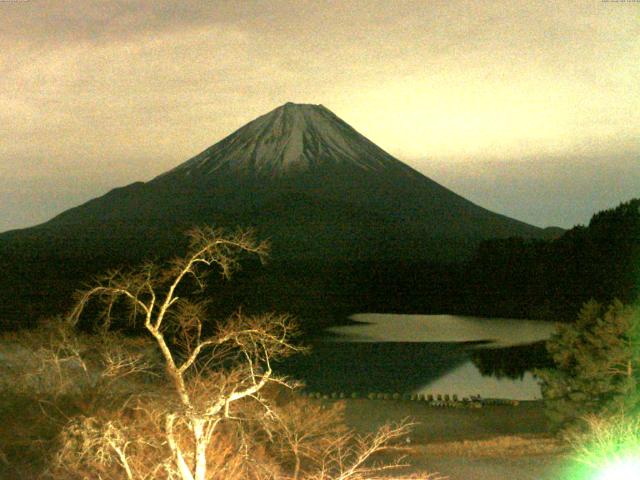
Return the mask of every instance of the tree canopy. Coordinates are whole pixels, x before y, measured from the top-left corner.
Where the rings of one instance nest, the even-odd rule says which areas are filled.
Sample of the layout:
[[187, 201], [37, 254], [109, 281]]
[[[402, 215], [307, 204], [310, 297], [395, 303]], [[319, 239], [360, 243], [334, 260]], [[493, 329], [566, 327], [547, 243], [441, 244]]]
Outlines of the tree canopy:
[[636, 413], [640, 407], [640, 308], [627, 306], [617, 300], [607, 307], [595, 301], [587, 302], [583, 307], [575, 324], [560, 324], [556, 332], [547, 343], [547, 347], [556, 367], [538, 370], [537, 374], [541, 381], [542, 392], [550, 420], [558, 427], [574, 427], [585, 415], [593, 414], [605, 417], [615, 415]]

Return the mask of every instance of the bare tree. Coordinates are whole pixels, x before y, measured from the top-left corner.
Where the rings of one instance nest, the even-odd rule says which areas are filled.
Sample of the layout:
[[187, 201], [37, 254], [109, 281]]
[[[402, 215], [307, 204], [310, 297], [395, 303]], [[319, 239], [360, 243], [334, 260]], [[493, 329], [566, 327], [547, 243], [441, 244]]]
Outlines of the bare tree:
[[[127, 400], [127, 408], [133, 417], [142, 415], [143, 421], [109, 417], [81, 417], [69, 423], [62, 437], [62, 447], [56, 465], [94, 463], [100, 467], [100, 478], [161, 478], [187, 480], [204, 480], [210, 478], [297, 478], [355, 480], [397, 465], [372, 465], [370, 457], [407, 432], [408, 426], [388, 427], [369, 437], [358, 437], [342, 428], [337, 428], [335, 415], [315, 410], [302, 421], [292, 412], [278, 405], [268, 387], [294, 389], [296, 383], [273, 373], [272, 362], [304, 350], [290, 342], [298, 335], [298, 327], [289, 316], [272, 314], [248, 316], [239, 312], [212, 329], [208, 323], [207, 301], [193, 299], [193, 290], [204, 292], [207, 273], [216, 266], [226, 278], [237, 268], [239, 255], [245, 252], [264, 258], [268, 247], [245, 231], [227, 237], [210, 228], [192, 230], [187, 256], [172, 261], [167, 269], [150, 263], [129, 271], [112, 271], [97, 280], [96, 284], [79, 293], [76, 305], [69, 316], [70, 323], [76, 326], [90, 302], [98, 302], [103, 335], [107, 335], [114, 315], [125, 313], [134, 324], [141, 324], [158, 348], [170, 388], [152, 395]], [[247, 469], [253, 454], [268, 444], [273, 451], [288, 449], [289, 458], [293, 458], [293, 476], [281, 472], [278, 461], [271, 465], [266, 457], [255, 463], [250, 476]], [[108, 361], [123, 372], [136, 371], [139, 365], [123, 354]]]
[[293, 398], [278, 409], [278, 415], [272, 419], [278, 453], [285, 460], [290, 458], [293, 466], [292, 480], [296, 480], [309, 473], [323, 468], [324, 460], [334, 448], [337, 439], [345, 439], [347, 431], [343, 423], [344, 409], [344, 403], [337, 403], [327, 406], [320, 402], [301, 398]]
[[[216, 429], [222, 420], [235, 418], [234, 405], [248, 396], [261, 403], [269, 413], [269, 404], [259, 393], [268, 384], [274, 382], [289, 386], [286, 380], [275, 376], [272, 369], [272, 361], [300, 350], [288, 341], [297, 331], [289, 316], [280, 315], [246, 316], [238, 314], [223, 324], [210, 336], [203, 335], [207, 304], [180, 297], [177, 293], [187, 279], [192, 279], [202, 290], [205, 285], [206, 267], [217, 266], [226, 278], [237, 268], [238, 252], [243, 251], [262, 256], [266, 254], [266, 245], [257, 241], [245, 231], [228, 238], [210, 229], [196, 229], [190, 232], [191, 241], [188, 254], [184, 258], [176, 259], [168, 270], [161, 270], [151, 263], [129, 272], [110, 272], [99, 280], [98, 284], [81, 293], [70, 318], [77, 322], [89, 301], [97, 298], [103, 305], [103, 325], [109, 326], [116, 302], [123, 300], [132, 321], [141, 318], [145, 329], [152, 336], [160, 350], [177, 402], [176, 408], [168, 410], [164, 418], [164, 430], [167, 442], [173, 456], [173, 467], [182, 480], [204, 480], [207, 476], [207, 448]], [[177, 429], [186, 428], [192, 436], [192, 444], [186, 445], [178, 440]], [[235, 360], [232, 369], [225, 368], [231, 359]]]

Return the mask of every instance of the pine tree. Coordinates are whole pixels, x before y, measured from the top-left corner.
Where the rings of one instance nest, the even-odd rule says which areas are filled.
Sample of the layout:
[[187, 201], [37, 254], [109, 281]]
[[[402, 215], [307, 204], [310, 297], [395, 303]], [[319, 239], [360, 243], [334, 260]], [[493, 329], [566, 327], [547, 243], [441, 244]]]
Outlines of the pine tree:
[[607, 308], [593, 300], [585, 303], [575, 324], [559, 324], [556, 332], [547, 343], [547, 347], [556, 367], [537, 371], [548, 416], [556, 427], [565, 428], [576, 426], [580, 419], [588, 414], [603, 416], [634, 413], [640, 410], [640, 309], [627, 306], [616, 300]]

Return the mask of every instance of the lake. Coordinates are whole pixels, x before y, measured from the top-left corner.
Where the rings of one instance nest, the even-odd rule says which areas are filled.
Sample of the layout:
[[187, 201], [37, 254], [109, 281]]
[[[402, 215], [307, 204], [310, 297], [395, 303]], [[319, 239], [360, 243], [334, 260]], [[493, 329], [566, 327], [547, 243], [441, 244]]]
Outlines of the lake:
[[440, 394], [456, 395], [460, 398], [478, 394], [484, 398], [502, 398], [529, 400], [540, 398], [540, 389], [530, 370], [548, 364], [543, 342], [554, 332], [554, 324], [550, 322], [513, 319], [501, 319], [446, 315], [408, 315], [367, 313], [352, 315], [352, 324], [328, 329], [320, 336], [311, 341], [312, 354], [292, 359], [285, 365], [285, 372], [304, 380], [308, 391], [358, 393], [365, 395], [370, 392]]

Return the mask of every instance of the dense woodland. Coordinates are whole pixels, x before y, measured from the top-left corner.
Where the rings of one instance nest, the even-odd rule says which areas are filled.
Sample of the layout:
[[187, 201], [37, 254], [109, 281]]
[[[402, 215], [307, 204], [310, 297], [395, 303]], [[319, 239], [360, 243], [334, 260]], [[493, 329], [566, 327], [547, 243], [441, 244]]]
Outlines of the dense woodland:
[[[226, 285], [213, 278], [211, 288], [216, 290], [214, 309], [223, 318], [240, 306], [253, 313], [269, 311], [289, 312], [299, 317], [307, 331], [343, 321], [352, 313], [362, 311], [417, 313], [450, 313], [536, 319], [573, 320], [582, 304], [592, 298], [606, 304], [616, 297], [627, 304], [637, 298], [640, 281], [640, 199], [635, 199], [608, 210], [596, 213], [587, 226], [576, 226], [554, 240], [539, 240], [515, 238], [486, 241], [480, 244], [473, 255], [458, 262], [441, 264], [410, 260], [349, 262], [273, 260], [264, 265], [256, 261], [243, 262], [243, 269]], [[185, 247], [177, 240], [170, 241], [152, 232], [148, 237], [113, 240], [108, 249], [93, 247], [90, 240], [78, 239], [76, 245], [53, 238], [0, 242], [0, 267], [3, 273], [0, 292], [0, 318], [5, 329], [33, 324], [37, 318], [65, 311], [71, 305], [73, 292], [94, 275], [109, 268], [140, 263], [143, 259], [168, 260]]]
[[640, 284], [640, 199], [634, 199], [615, 208], [596, 213], [587, 226], [576, 226], [553, 241], [527, 241], [520, 239], [496, 240], [483, 243], [472, 260], [464, 267], [464, 276], [473, 288], [464, 289], [461, 297], [464, 301], [460, 308], [468, 313], [481, 312], [486, 315], [493, 315], [550, 319], [573, 319], [584, 303], [592, 298], [608, 305], [614, 297], [625, 303], [632, 303], [638, 296]]
[[[293, 292], [299, 292], [301, 305], [308, 299], [316, 310], [332, 308], [339, 312], [370, 311], [412, 313], [453, 313], [474, 315], [572, 321], [584, 303], [592, 299], [607, 304], [616, 298], [627, 304], [637, 299], [640, 287], [640, 199], [635, 199], [611, 209], [596, 213], [587, 226], [578, 225], [552, 241], [515, 238], [483, 241], [470, 259], [457, 263], [442, 264], [402, 262], [388, 262], [325, 266], [324, 271], [308, 265], [296, 274], [290, 269], [282, 269], [280, 277], [305, 278]], [[266, 295], [274, 301], [277, 295]]]

